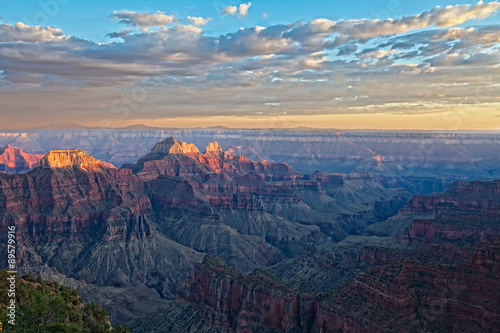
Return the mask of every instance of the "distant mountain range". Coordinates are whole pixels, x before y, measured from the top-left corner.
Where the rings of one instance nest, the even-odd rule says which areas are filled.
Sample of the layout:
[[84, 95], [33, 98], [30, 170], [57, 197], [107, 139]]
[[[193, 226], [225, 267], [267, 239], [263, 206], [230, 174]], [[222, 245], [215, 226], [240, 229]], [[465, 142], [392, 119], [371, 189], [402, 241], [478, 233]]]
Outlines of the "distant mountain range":
[[192, 142], [199, 147], [203, 147], [212, 141], [217, 141], [229, 155], [244, 155], [254, 161], [282, 162], [291, 165], [295, 170], [305, 173], [311, 173], [317, 170], [332, 172], [352, 173], [356, 171], [369, 171], [384, 187], [402, 187], [414, 194], [426, 194], [442, 191], [455, 180], [491, 180], [500, 178], [500, 135], [480, 133], [461, 133], [333, 132], [244, 131], [221, 129], [175, 130], [171, 129], [151, 130], [87, 130], [35, 130], [24, 132], [0, 132], [0, 147], [8, 144], [30, 154], [45, 154], [50, 150], [73, 149], [82, 149], [96, 158], [119, 167], [125, 164], [130, 164], [145, 156], [156, 143], [170, 136], [174, 136], [180, 140]]
[[450, 131], [445, 130], [441, 131], [429, 130], [403, 130], [363, 129], [350, 129], [328, 128], [320, 128], [301, 126], [286, 128], [247, 128], [229, 127], [220, 125], [203, 127], [203, 126], [189, 128], [163, 127], [140, 124], [135, 124], [119, 127], [88, 126], [70, 122], [64, 122], [60, 123], [53, 123], [40, 126], [20, 129], [16, 131], [43, 130], [102, 130], [106, 129], [125, 130], [205, 130], [220, 130], [243, 131], [258, 131], [309, 132], [372, 132], [407, 133], [469, 133], [500, 134], [500, 131], [490, 130], [485, 131], [475, 130], [464, 130]]

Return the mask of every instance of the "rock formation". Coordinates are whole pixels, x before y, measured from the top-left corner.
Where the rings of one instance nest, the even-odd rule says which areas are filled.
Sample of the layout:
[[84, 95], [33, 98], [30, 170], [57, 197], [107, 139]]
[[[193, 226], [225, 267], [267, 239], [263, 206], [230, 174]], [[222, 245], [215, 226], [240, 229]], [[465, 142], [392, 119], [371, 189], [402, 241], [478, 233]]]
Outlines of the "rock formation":
[[40, 167], [45, 168], [76, 168], [92, 170], [97, 170], [101, 168], [112, 168], [116, 169], [116, 167], [108, 163], [100, 161], [89, 155], [82, 150], [74, 149], [69, 150], [55, 150], [51, 151], [42, 158], [39, 164]]
[[194, 144], [188, 144], [184, 142], [180, 142], [171, 137], [157, 143], [151, 150], [150, 154], [160, 154], [164, 155], [171, 154], [182, 154], [199, 153], [198, 149], [196, 148]]
[[367, 228], [366, 233], [371, 234], [388, 236], [387, 231], [395, 231], [397, 235], [409, 242], [435, 244], [446, 242], [459, 246], [468, 246], [500, 235], [500, 188], [500, 181], [490, 181], [456, 182], [444, 192], [426, 196], [414, 196], [398, 215], [390, 218], [386, 222], [377, 223]]
[[15, 174], [18, 173], [24, 173], [34, 168], [39, 162], [44, 155], [33, 155], [26, 153], [21, 150], [17, 148], [7, 145], [0, 148], [0, 172], [11, 173]]
[[[19, 268], [27, 270], [31, 267], [39, 265], [48, 265], [66, 276], [103, 286], [123, 287], [145, 285], [156, 290], [165, 297], [172, 296], [176, 285], [182, 281], [202, 255], [169, 239], [158, 231], [150, 201], [142, 181], [129, 170], [111, 167], [79, 150], [49, 152], [42, 160], [39, 167], [23, 175], [0, 175], [0, 222], [1, 238], [6, 245], [7, 227], [16, 224], [18, 249], [17, 257]], [[0, 258], [5, 259], [3, 252]]]
[[[301, 174], [286, 164], [250, 161], [245, 157], [225, 154], [216, 142], [209, 143], [203, 154], [191, 148], [186, 151], [173, 150], [169, 147], [188, 147], [188, 144], [178, 142], [172, 138], [168, 138], [155, 146], [150, 153], [133, 165], [124, 166], [130, 169], [146, 183], [158, 222], [168, 236], [182, 244], [203, 252], [220, 255], [231, 264], [246, 272], [258, 267], [266, 266], [297, 255], [309, 244], [324, 243], [328, 238], [341, 239], [351, 233], [359, 232], [370, 222], [393, 214], [401, 205], [405, 197], [399, 190], [382, 188], [368, 173], [324, 175], [317, 179], [313, 176]], [[215, 238], [211, 236], [214, 232], [219, 235]]]
[[359, 275], [350, 283], [323, 296], [303, 293], [292, 287], [261, 271], [244, 276], [217, 258], [208, 256], [189, 279], [178, 291], [178, 299], [195, 306], [205, 319], [205, 324], [223, 331], [253, 332], [397, 332], [413, 330], [418, 331], [447, 331], [467, 330], [477, 332], [487, 332], [500, 330], [500, 282], [496, 277], [500, 269], [500, 239], [496, 238], [480, 245], [465, 264], [439, 266], [424, 264], [410, 260], [396, 261], [384, 264]]

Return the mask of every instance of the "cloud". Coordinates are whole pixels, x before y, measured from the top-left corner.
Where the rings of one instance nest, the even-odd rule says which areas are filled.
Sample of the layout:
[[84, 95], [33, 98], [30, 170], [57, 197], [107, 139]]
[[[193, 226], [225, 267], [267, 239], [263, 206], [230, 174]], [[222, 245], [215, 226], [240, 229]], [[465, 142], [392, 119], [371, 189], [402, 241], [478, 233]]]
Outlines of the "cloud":
[[492, 46], [500, 42], [500, 26], [491, 26], [475, 28], [474, 27], [468, 28], [451, 28], [445, 31], [435, 34], [431, 39], [435, 41], [443, 40], [454, 41], [456, 42], [454, 48], [461, 49], [468, 47], [472, 48], [478, 45], [487, 46]]
[[39, 26], [29, 26], [21, 22], [19, 22], [14, 25], [4, 24], [0, 24], [0, 42], [14, 42], [18, 41], [27, 42], [48, 42], [63, 43], [71, 37], [64, 35], [62, 30], [54, 27], [49, 26], [44, 28]]
[[374, 58], [376, 59], [386, 57], [399, 52], [399, 51], [392, 49], [388, 49], [390, 50], [376, 50], [368, 52], [362, 52], [361, 55], [364, 58]]
[[433, 22], [436, 26], [443, 27], [450, 27], [459, 25], [469, 20], [477, 19], [480, 20], [487, 18], [497, 11], [500, 7], [500, 3], [495, 1], [496, 2], [484, 3], [483, 1], [479, 1], [475, 6], [468, 5], [448, 6], [442, 9], [435, 8], [431, 13]]
[[319, 69], [323, 68], [323, 63], [327, 61], [328, 59], [324, 53], [324, 52], [320, 51], [320, 52], [313, 53], [302, 60], [302, 64], [303, 68], [308, 69]]
[[427, 11], [417, 15], [409, 16], [396, 19], [376, 20], [365, 19], [359, 20], [349, 20], [337, 22], [328, 22], [324, 21], [322, 25], [325, 27], [329, 24], [331, 33], [338, 33], [346, 35], [352, 38], [369, 38], [379, 36], [383, 36], [406, 33], [410, 31], [429, 27], [433, 25], [439, 27], [449, 27], [459, 25], [467, 21], [477, 19], [484, 19], [496, 13], [500, 6], [500, 2], [491, 2], [486, 4], [480, 1], [475, 5], [464, 5], [448, 6], [443, 8], [437, 7], [430, 11]]
[[[500, 103], [500, 87], [496, 79], [500, 74], [500, 30], [498, 25], [485, 25], [469, 28], [438, 26], [452, 22], [442, 15], [443, 11], [452, 12], [461, 17], [484, 17], [486, 4], [480, 4], [454, 11], [450, 7], [438, 8], [413, 16], [383, 20], [359, 20], [337, 21], [321, 18], [305, 22], [249, 27], [219, 35], [203, 34], [194, 17], [187, 17], [182, 25], [174, 18], [158, 20], [147, 15], [142, 19], [130, 13], [118, 19], [131, 26], [127, 30], [108, 34], [112, 38], [122, 37], [120, 42], [99, 43], [68, 36], [56, 27], [0, 24], [0, 109], [38, 120], [37, 113], [79, 119], [118, 117], [114, 109], [117, 99], [120, 108], [125, 108], [129, 117], [152, 119], [163, 117], [218, 115], [266, 115], [272, 111], [269, 103], [277, 103], [291, 114], [311, 114], [391, 112], [416, 113], [450, 110], [475, 110], [482, 105]], [[135, 101], [133, 96], [146, 96]], [[240, 13], [238, 6], [232, 15]]]
[[113, 18], [121, 23], [133, 26], [138, 28], [145, 32], [151, 27], [165, 26], [172, 23], [179, 22], [173, 15], [165, 15], [165, 12], [158, 11], [154, 13], [144, 12], [136, 12], [125, 10], [120, 11], [114, 11]]
[[229, 6], [225, 7], [223, 12], [220, 14], [225, 15], [233, 15], [238, 14], [239, 17], [248, 15], [248, 11], [252, 4], [253, 3], [249, 2], [247, 4], [243, 3], [238, 6]]
[[223, 13], [222, 11], [222, 15], [234, 15], [238, 11], [238, 7], [236, 6], [227, 6], [226, 8], [225, 6]]
[[202, 33], [202, 29], [196, 26], [192, 25], [178, 25], [174, 27], [175, 30], [183, 34], [187, 33], [191, 33], [197, 35]]
[[188, 16], [188, 20], [192, 22], [194, 25], [199, 26], [207, 24], [208, 22], [212, 20], [212, 18], [194, 17]]
[[127, 35], [133, 31], [134, 30], [126, 29], [128, 30], [123, 30], [120, 32], [115, 32], [109, 33], [105, 36], [112, 38], [119, 38]]
[[240, 4], [239, 7], [239, 15], [242, 16], [246, 16], [251, 5], [251, 2], [249, 2], [245, 4]]
[[357, 51], [357, 46], [354, 44], [346, 44], [338, 48], [338, 52], [337, 55], [342, 56], [350, 55], [356, 51]]

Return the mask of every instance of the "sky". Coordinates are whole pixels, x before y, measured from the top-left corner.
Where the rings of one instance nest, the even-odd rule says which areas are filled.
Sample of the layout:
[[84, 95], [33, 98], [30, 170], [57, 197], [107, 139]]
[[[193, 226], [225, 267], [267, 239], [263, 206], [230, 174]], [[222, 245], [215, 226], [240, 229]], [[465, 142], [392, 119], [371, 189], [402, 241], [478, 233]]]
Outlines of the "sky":
[[238, 128], [284, 128], [303, 127], [347, 129], [500, 130], [500, 26], [500, 1], [459, 1], [395, 0], [372, 1], [364, 0], [339, 1], [259, 0], [241, 2], [232, 0], [164, 1], [123, 1], [29, 0], [18, 2], [0, 0], [0, 129], [8, 130], [74, 123], [88, 126], [121, 127], [137, 124], [161, 127], [191, 128], [221, 125]]

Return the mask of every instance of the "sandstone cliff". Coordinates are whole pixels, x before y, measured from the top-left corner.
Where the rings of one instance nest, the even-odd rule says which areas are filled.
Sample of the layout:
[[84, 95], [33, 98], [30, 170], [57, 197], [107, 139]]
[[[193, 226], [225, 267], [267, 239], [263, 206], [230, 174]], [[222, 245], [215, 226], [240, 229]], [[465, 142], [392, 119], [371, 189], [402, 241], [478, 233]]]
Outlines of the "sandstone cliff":
[[[201, 261], [202, 255], [169, 239], [158, 231], [150, 200], [145, 190], [143, 182], [129, 170], [119, 170], [78, 150], [50, 152], [42, 160], [39, 167], [24, 175], [0, 175], [0, 227], [2, 240], [6, 245], [7, 226], [16, 225], [18, 248], [17, 257], [19, 268], [29, 270], [31, 266], [47, 265], [70, 277], [83, 280], [101, 286], [125, 287], [129, 286], [146, 285], [153, 288], [166, 297], [171, 296], [177, 284], [187, 276], [195, 263]], [[2, 261], [6, 251], [1, 252]]]
[[24, 173], [32, 169], [37, 166], [43, 155], [33, 155], [26, 153], [21, 150], [17, 148], [7, 145], [0, 148], [0, 172], [11, 173], [13, 174]]

